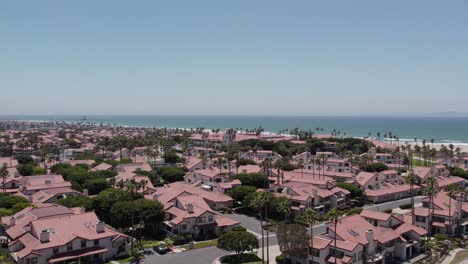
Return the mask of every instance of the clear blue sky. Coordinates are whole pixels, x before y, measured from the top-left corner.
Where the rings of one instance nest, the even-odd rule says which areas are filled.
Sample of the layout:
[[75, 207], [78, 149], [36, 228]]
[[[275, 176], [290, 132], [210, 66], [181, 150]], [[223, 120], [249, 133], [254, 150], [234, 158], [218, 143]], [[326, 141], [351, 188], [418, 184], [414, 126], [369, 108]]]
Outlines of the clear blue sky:
[[468, 112], [468, 1], [309, 1], [219, 1], [120, 1], [116, 0], [66, 1], [28, 1], [2, 1], [0, 8], [0, 114], [276, 114], [412, 113], [443, 112], [447, 111]]

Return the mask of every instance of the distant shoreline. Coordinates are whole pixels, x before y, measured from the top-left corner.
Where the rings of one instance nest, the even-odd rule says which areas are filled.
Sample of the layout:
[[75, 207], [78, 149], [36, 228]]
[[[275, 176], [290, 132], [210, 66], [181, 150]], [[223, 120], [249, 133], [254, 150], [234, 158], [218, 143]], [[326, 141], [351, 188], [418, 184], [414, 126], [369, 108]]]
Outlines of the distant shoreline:
[[[96, 115], [83, 116], [75, 115], [68, 115], [54, 116], [50, 119], [43, 115], [0, 115], [0, 122], [28, 122], [35, 123], [42, 122], [47, 123], [54, 122], [61, 122], [69, 124], [100, 124], [125, 127], [184, 129], [189, 130], [203, 128], [207, 130], [216, 129], [224, 130], [228, 128], [247, 129], [254, 129], [261, 126], [265, 132], [276, 134], [280, 131], [287, 128], [291, 130], [296, 127], [304, 131], [308, 130], [317, 134], [329, 134], [333, 130], [342, 131], [341, 137], [345, 132], [347, 137], [364, 138], [378, 138], [379, 131], [381, 140], [389, 132], [399, 137], [399, 144], [414, 144], [414, 138], [417, 138], [417, 144], [421, 145], [424, 138], [427, 145], [431, 145], [431, 139], [434, 139], [434, 146], [443, 144], [447, 146], [451, 144], [461, 147], [468, 147], [468, 117], [443, 117], [439, 116], [407, 117], [381, 117], [367, 116], [363, 117], [349, 116], [315, 116], [311, 117], [301, 116], [212, 116], [193, 115], [189, 116], [173, 115], [142, 116]], [[284, 131], [280, 134], [289, 134], [290, 131]], [[322, 127], [324, 130], [315, 130]]]

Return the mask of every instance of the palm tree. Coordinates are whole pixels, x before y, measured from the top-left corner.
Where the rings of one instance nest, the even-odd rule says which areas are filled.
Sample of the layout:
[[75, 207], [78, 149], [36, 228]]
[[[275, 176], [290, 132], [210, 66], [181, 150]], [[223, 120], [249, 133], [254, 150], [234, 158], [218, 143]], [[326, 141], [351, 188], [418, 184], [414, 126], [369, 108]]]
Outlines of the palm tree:
[[307, 209], [303, 218], [305, 223], [308, 224], [309, 230], [309, 232], [310, 246], [308, 242], [308, 259], [310, 259], [310, 255], [312, 251], [312, 263], [314, 262], [313, 259], [314, 255], [313, 254], [314, 249], [313, 246], [313, 228], [314, 224], [318, 221], [318, 215], [316, 211], [310, 208], [308, 209]]
[[427, 178], [426, 182], [426, 186], [423, 191], [423, 192], [428, 198], [428, 228], [427, 230], [428, 232], [426, 250], [427, 252], [427, 248], [429, 244], [430, 238], [431, 240], [432, 225], [434, 209], [434, 197], [437, 195], [438, 191], [438, 184], [436, 178], [432, 176], [431, 176]]
[[[453, 234], [452, 233], [452, 227], [451, 204], [452, 198], [457, 192], [457, 187], [454, 185], [449, 185], [445, 187], [445, 191], [446, 191], [449, 198], [449, 226], [448, 224], [449, 231], [449, 235]], [[461, 213], [460, 211], [459, 213]]]
[[6, 195], [6, 178], [7, 178], [9, 174], [6, 164], [2, 164], [4, 165], [0, 168], [0, 177], [2, 177], [3, 181], [3, 195]]
[[334, 231], [335, 235], [334, 240], [334, 263], [336, 264], [337, 262], [338, 255], [337, 254], [337, 229], [338, 219], [341, 215], [339, 211], [335, 208], [333, 208], [328, 212], [327, 217], [330, 221], [333, 221], [334, 225]]
[[303, 179], [304, 173], [303, 175], [304, 161], [305, 160], [301, 159], [298, 161], [298, 165], [300, 168], [301, 172], [301, 176]]
[[[415, 215], [414, 206], [414, 185], [417, 184], [417, 179], [412, 170], [410, 171], [408, 171], [408, 173], [406, 177], [405, 178], [405, 182], [410, 185], [411, 204], [412, 215], [413, 219]], [[414, 220], [412, 220], [413, 222], [414, 225]]]
[[[462, 186], [458, 186], [457, 189], [456, 193], [460, 195], [460, 197], [458, 200], [458, 204], [459, 212], [461, 212], [462, 205], [465, 201], [465, 200], [468, 195], [468, 189], [466, 189]], [[460, 233], [461, 231], [461, 227], [462, 213], [460, 213], [458, 214], [457, 225], [457, 232]]]
[[217, 161], [219, 169], [219, 173], [221, 174], [222, 170], [222, 166], [224, 159], [222, 157], [218, 157]]
[[250, 207], [257, 208], [259, 211], [261, 229], [262, 245], [262, 261], [263, 263], [265, 259], [264, 257], [265, 253], [264, 248], [264, 243], [265, 237], [264, 233], [263, 212], [264, 209], [269, 202], [271, 197], [271, 194], [266, 192], [259, 192], [254, 194], [254, 196], [250, 203]]
[[[283, 224], [284, 232], [283, 237], [284, 235], [284, 244], [287, 245], [288, 245], [287, 240], [287, 229], [286, 227], [287, 223], [287, 219], [290, 213], [291, 208], [291, 204], [290, 200], [281, 200], [278, 206], [277, 210], [284, 215], [284, 220]], [[286, 247], [285, 248], [286, 253], [288, 249], [287, 247]]]
[[281, 159], [278, 159], [274, 162], [273, 167], [277, 169], [277, 183], [278, 185], [282, 184], [280, 182], [280, 171], [283, 166], [283, 163]]

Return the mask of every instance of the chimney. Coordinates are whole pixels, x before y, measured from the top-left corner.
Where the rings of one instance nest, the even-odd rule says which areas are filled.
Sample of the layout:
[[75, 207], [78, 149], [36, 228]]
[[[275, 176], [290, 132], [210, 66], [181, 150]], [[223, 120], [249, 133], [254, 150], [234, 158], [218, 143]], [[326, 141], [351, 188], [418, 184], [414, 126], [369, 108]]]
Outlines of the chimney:
[[14, 216], [11, 216], [9, 219], [10, 223], [9, 226], [10, 224], [10, 228], [11, 227], [15, 226], [16, 222], [16, 220]]
[[314, 206], [317, 206], [319, 204], [319, 200], [318, 193], [317, 189], [314, 189], [313, 192]]
[[45, 243], [49, 242], [50, 237], [50, 233], [49, 230], [45, 229], [46, 230], [42, 230], [40, 234], [40, 241], [41, 243]]
[[352, 181], [356, 181], [356, 176], [353, 172], [352, 175]]
[[105, 231], [105, 223], [101, 221], [99, 221], [96, 225], [96, 229], [97, 233], [101, 233]]
[[90, 195], [89, 194], [88, 189], [84, 189], [83, 191], [83, 195], [86, 196]]
[[367, 250], [367, 254], [372, 256], [372, 255], [376, 254], [377, 244], [375, 240], [374, 239], [374, 231], [370, 229], [371, 230], [366, 231], [365, 235], [368, 242]]
[[85, 212], [85, 208], [84, 207], [80, 207], [79, 209], [79, 213], [82, 214], [86, 213]]
[[189, 203], [191, 204], [187, 204], [187, 209], [186, 209], [189, 214], [190, 212], [190, 214], [194, 212], [194, 208], [193, 204]]
[[374, 232], [371, 228], [370, 230], [366, 231], [366, 236], [367, 242], [368, 240], [370, 244], [371, 243], [374, 241]]

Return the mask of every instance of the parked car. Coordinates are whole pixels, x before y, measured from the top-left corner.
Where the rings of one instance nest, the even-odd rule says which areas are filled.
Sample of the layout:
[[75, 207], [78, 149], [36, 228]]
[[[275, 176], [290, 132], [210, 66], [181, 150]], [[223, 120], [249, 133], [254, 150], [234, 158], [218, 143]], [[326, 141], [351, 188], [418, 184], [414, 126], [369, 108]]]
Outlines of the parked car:
[[160, 254], [166, 254], [169, 250], [169, 249], [165, 243], [162, 243], [157, 246], [156, 246], [152, 249], [155, 249], [153, 250]]

